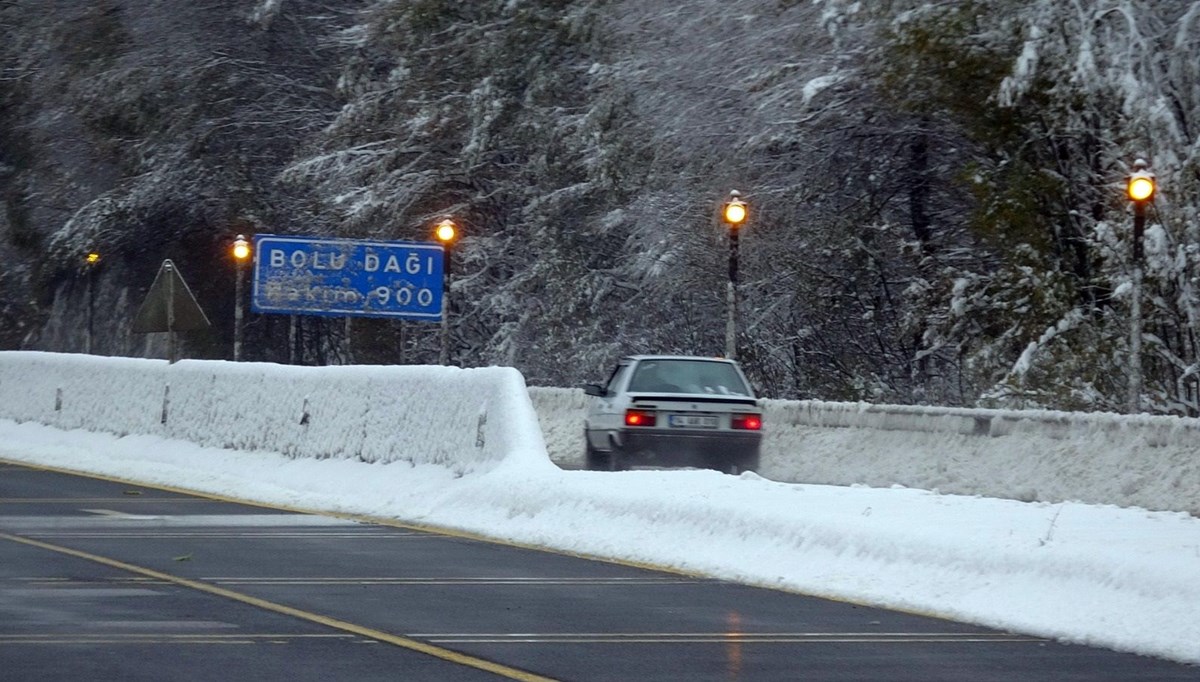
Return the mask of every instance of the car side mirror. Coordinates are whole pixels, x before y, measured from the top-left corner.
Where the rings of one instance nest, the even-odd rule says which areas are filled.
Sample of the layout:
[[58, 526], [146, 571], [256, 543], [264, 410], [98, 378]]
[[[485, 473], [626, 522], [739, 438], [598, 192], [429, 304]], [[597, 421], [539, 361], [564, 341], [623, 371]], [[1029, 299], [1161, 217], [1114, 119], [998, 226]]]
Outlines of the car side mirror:
[[583, 388], [586, 395], [598, 397], [603, 397], [606, 393], [605, 389], [601, 385], [589, 383], [590, 384], [584, 384]]

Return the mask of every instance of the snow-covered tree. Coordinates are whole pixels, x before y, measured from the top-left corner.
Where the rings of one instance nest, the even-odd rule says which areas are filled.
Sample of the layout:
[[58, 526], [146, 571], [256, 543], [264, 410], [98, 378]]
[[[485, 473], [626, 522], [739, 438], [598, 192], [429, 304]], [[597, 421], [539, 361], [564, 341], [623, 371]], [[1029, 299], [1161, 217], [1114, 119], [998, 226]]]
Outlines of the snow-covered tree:
[[[197, 292], [224, 324], [193, 350], [220, 357], [232, 300], [226, 240], [239, 231], [426, 240], [435, 221], [453, 215], [465, 236], [454, 248], [453, 357], [458, 364], [514, 364], [534, 383], [568, 385], [594, 378], [621, 353], [644, 352], [722, 353], [729, 241], [716, 211], [732, 188], [749, 200], [752, 218], [741, 233], [740, 355], [753, 379], [772, 396], [907, 402], [1123, 409], [1130, 381], [1130, 207], [1122, 186], [1134, 158], [1147, 158], [1161, 182], [1146, 234], [1144, 406], [1163, 412], [1197, 412], [1200, 219], [1197, 215], [1200, 3], [1183, 0], [973, 0], [949, 3], [920, 0], [695, 0], [365, 0], [331, 5], [313, 0], [167, 1], [143, 8], [125, 0], [56, 0], [54, 13], [32, 0], [0, 4], [0, 256], [13, 263], [0, 276], [0, 345], [77, 350], [85, 288], [78, 259], [95, 246], [109, 255], [96, 279], [110, 353], [152, 353], [120, 328], [164, 256], [194, 265]], [[254, 317], [247, 331], [250, 358], [312, 362], [431, 362], [438, 356], [437, 328], [428, 324]]]
[[939, 343], [958, 344], [982, 381], [994, 381], [988, 398], [1058, 406], [1115, 409], [1122, 406], [1129, 360], [1125, 344], [1128, 333], [1129, 216], [1122, 184], [1133, 158], [1151, 158], [1166, 192], [1152, 215], [1147, 250], [1149, 258], [1147, 390], [1156, 410], [1196, 410], [1194, 255], [1196, 238], [1194, 209], [1174, 200], [1195, 185], [1196, 60], [1192, 57], [1198, 9], [1193, 2], [980, 2], [922, 7], [894, 17], [892, 46], [913, 59], [899, 65], [901, 90], [938, 111], [972, 143], [959, 157], [960, 167], [978, 202], [970, 225], [997, 260], [993, 271], [972, 267], [954, 277], [948, 316], [929, 330]]

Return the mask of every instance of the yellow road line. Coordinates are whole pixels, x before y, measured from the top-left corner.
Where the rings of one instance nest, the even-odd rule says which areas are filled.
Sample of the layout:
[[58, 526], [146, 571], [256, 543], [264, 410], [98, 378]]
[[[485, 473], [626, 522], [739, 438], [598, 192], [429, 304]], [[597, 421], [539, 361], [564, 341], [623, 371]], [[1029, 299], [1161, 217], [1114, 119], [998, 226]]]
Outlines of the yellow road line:
[[180, 577], [86, 552], [0, 532], [0, 539], [35, 547], [86, 560], [247, 604], [262, 609], [293, 617], [435, 657], [452, 663], [485, 671], [510, 679], [525, 682], [555, 682], [553, 679], [409, 638], [395, 635], [363, 626], [262, 599], [205, 583]]

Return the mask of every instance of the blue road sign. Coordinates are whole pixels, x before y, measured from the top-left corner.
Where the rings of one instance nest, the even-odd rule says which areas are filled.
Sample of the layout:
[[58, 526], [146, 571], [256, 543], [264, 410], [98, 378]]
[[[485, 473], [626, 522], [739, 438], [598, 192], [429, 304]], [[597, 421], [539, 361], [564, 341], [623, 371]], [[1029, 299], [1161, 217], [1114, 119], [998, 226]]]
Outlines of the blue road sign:
[[267, 235], [256, 235], [252, 306], [254, 312], [335, 316], [391, 317], [435, 321], [441, 319], [443, 288], [443, 246], [435, 243], [360, 240]]

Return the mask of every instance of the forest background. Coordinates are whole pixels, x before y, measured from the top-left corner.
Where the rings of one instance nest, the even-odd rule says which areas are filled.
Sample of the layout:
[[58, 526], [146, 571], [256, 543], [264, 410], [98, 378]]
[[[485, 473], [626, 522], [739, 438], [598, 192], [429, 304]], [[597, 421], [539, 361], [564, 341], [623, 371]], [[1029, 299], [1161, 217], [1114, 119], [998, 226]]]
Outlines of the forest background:
[[[234, 235], [264, 233], [427, 241], [435, 221], [452, 215], [464, 233], [455, 251], [450, 357], [459, 366], [514, 365], [536, 386], [601, 380], [614, 359], [636, 351], [720, 355], [724, 348], [728, 237], [717, 211], [733, 188], [750, 204], [751, 218], [740, 235], [739, 359], [767, 397], [903, 403], [1126, 411], [1132, 368], [1142, 366], [1140, 410], [1200, 415], [1200, 3], [1187, 0], [966, 0], [959, 2], [789, 0], [0, 0], [0, 348], [81, 352], [91, 309], [94, 353], [164, 357], [162, 335], [134, 335], [128, 328], [163, 258], [174, 260], [214, 325], [183, 339], [188, 357], [231, 358], [235, 269], [227, 250]], [[438, 325], [303, 317], [291, 336], [288, 317], [252, 314], [246, 324], [245, 360], [314, 364], [437, 362]], [[1132, 211], [1124, 184], [1137, 158], [1147, 159], [1160, 185], [1146, 225], [1140, 364], [1130, 352], [1133, 277]]]

